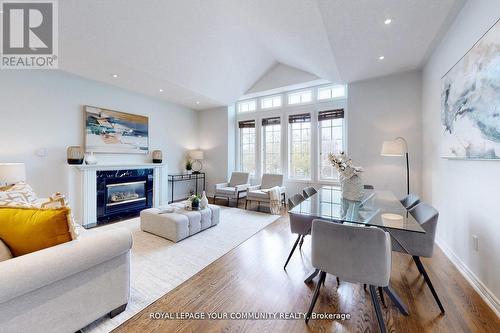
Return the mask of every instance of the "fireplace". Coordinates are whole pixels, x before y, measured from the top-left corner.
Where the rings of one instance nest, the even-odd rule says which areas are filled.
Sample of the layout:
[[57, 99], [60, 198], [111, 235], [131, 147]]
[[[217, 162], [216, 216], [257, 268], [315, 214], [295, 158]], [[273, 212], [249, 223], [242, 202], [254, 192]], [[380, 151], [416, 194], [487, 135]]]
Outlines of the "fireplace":
[[153, 169], [126, 169], [124, 170], [96, 171], [97, 199], [97, 224], [99, 225], [127, 218], [138, 216], [141, 210], [152, 207], [153, 201]]

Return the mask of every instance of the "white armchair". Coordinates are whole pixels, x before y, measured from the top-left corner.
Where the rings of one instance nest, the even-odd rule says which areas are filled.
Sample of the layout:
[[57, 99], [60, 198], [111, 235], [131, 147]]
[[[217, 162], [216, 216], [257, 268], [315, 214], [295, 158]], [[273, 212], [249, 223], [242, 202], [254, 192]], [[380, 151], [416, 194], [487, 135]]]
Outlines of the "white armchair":
[[222, 197], [227, 198], [228, 206], [229, 206], [230, 199], [236, 199], [236, 207], [238, 207], [238, 203], [240, 198], [244, 198], [247, 194], [247, 190], [250, 185], [250, 174], [245, 172], [233, 172], [229, 181], [230, 182], [215, 184], [214, 200], [214, 204], [216, 197]]
[[286, 188], [283, 184], [283, 174], [263, 174], [261, 184], [252, 186], [249, 187], [246, 199], [245, 209], [247, 209], [248, 201], [257, 201], [260, 209], [260, 202], [269, 203], [270, 201], [269, 194], [267, 190], [277, 186], [280, 188], [280, 193], [283, 199], [283, 203], [285, 203], [285, 192]]

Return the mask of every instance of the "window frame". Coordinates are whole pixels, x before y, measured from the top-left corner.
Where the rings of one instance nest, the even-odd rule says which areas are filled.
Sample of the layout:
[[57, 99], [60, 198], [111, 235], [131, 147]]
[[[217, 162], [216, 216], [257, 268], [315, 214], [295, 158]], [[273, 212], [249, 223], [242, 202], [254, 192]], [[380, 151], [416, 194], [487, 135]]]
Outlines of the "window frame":
[[[347, 91], [347, 85], [338, 84], [335, 84], [331, 85], [321, 86], [316, 89], [316, 98], [318, 102], [323, 102], [337, 100], [347, 99], [348, 94]], [[333, 94], [333, 90], [335, 87], [339, 87], [342, 86], [344, 90], [344, 95], [342, 96], [338, 96], [334, 97]], [[320, 98], [320, 91], [324, 89], [329, 89], [330, 91], [330, 97], [326, 98]]]
[[[323, 153], [322, 149], [323, 137], [323, 129], [330, 128], [330, 137], [333, 137], [333, 132], [335, 127], [340, 127], [341, 129], [341, 134], [342, 148], [338, 153], [345, 151], [345, 109], [344, 114], [342, 118], [337, 118], [325, 120], [319, 120], [319, 115], [321, 111], [318, 112], [318, 131], [317, 135], [318, 141], [318, 159], [317, 163], [318, 169], [318, 181], [323, 182], [329, 182], [338, 183], [339, 181], [338, 176], [330, 178], [331, 177], [323, 177], [322, 170], [323, 165], [322, 164], [322, 157]], [[329, 121], [333, 122], [336, 119], [342, 119], [342, 123], [340, 126], [336, 126], [332, 124], [331, 126], [322, 126], [323, 122]], [[332, 141], [332, 139], [329, 140]]]
[[[267, 116], [261, 118], [261, 127], [262, 141], [261, 147], [262, 155], [261, 159], [262, 161], [262, 173], [284, 173], [283, 162], [283, 116]], [[267, 171], [266, 166], [266, 162], [267, 160], [266, 155], [267, 147], [266, 149], [267, 144], [266, 139], [266, 127], [279, 126], [279, 171]], [[278, 118], [280, 122], [279, 124], [271, 125], [264, 125], [263, 122], [265, 119], [269, 119], [272, 118]], [[277, 143], [274, 140], [273, 143]], [[277, 131], [272, 131], [275, 132]]]
[[[277, 108], [260, 109], [260, 98], [265, 98], [269, 96], [276, 96], [277, 92], [266, 96], [247, 98], [241, 101], [247, 101], [253, 99], [257, 100], [256, 105], [256, 110], [239, 113], [235, 112], [236, 126], [236, 135], [234, 151], [236, 166], [236, 170], [241, 170], [240, 135], [237, 122], [247, 120], [255, 120], [255, 175], [251, 175], [251, 184], [258, 184], [262, 176], [265, 172], [265, 164], [263, 152], [263, 148], [265, 144], [264, 131], [262, 124], [262, 119], [268, 118], [281, 117], [281, 125], [280, 129], [281, 133], [281, 147], [280, 151], [281, 159], [281, 172], [284, 176], [285, 184], [290, 184], [290, 186], [303, 186], [294, 184], [338, 185], [340, 181], [333, 179], [326, 179], [321, 177], [320, 132], [318, 120], [318, 112], [335, 109], [344, 109], [343, 134], [343, 141], [344, 151], [348, 154], [348, 122], [349, 114], [347, 106], [348, 96], [347, 94], [344, 98], [317, 100], [317, 89], [325, 86], [324, 84], [307, 88], [312, 90], [312, 98], [310, 103], [296, 104], [287, 105], [287, 99], [282, 99], [282, 106]], [[291, 158], [290, 154], [292, 149], [291, 144], [290, 130], [288, 120], [289, 115], [301, 114], [304, 113], [309, 113], [311, 117], [310, 138], [309, 173], [309, 179], [290, 177], [291, 169]], [[282, 92], [282, 98], [287, 98], [287, 93], [295, 93], [303, 91], [308, 89], [295, 89]], [[345, 92], [348, 94], [348, 88], [346, 84]]]
[[[272, 95], [266, 96], [259, 98], [260, 111], [261, 110], [270, 110], [275, 109], [282, 108], [284, 103], [283, 102], [283, 96], [280, 94], [276, 95]], [[263, 104], [265, 100], [271, 100], [273, 105], [270, 107], [264, 107]], [[274, 100], [278, 98], [279, 100], [279, 102], [280, 104], [276, 106], [274, 104]]]
[[[257, 104], [258, 99], [257, 99], [253, 98], [255, 99], [250, 99], [239, 101], [237, 103], [237, 113], [240, 114], [244, 114], [254, 112], [258, 111], [257, 110], [258, 102]], [[252, 102], [254, 103], [255, 107], [253, 110], [241, 111], [241, 107], [242, 105], [251, 103]]]
[[[238, 169], [244, 172], [249, 172], [251, 177], [255, 177], [258, 173], [257, 162], [257, 155], [256, 157], [258, 143], [257, 140], [257, 119], [247, 119], [245, 120], [238, 120], [238, 143], [237, 147], [238, 151]], [[253, 142], [254, 150], [254, 171], [253, 173], [249, 171], [243, 169], [243, 133], [242, 133], [245, 128], [240, 128], [239, 125], [240, 122], [244, 122], [246, 121], [254, 121], [254, 126], [253, 128], [254, 132], [253, 134], [254, 138]]]
[[[298, 106], [310, 104], [314, 103], [314, 89], [303, 89], [301, 90], [293, 91], [289, 92], [286, 94], [287, 100], [287, 105], [292, 106]], [[290, 96], [297, 95], [301, 96], [303, 94], [307, 92], [309, 92], [311, 96], [310, 100], [306, 102], [303, 102], [301, 97], [301, 101], [298, 103], [290, 103]]]
[[[313, 122], [314, 112], [294, 112], [287, 115], [287, 131], [288, 135], [287, 144], [287, 178], [289, 181], [296, 182], [312, 181], [314, 179], [313, 170], [313, 162], [314, 158], [313, 147]], [[310, 118], [309, 122], [303, 122], [298, 124], [308, 123], [309, 125], [309, 176], [301, 178], [295, 177], [292, 176], [292, 164], [293, 144], [292, 140], [293, 140], [292, 130], [293, 123], [289, 123], [289, 118], [292, 116], [304, 114], [308, 113]]]

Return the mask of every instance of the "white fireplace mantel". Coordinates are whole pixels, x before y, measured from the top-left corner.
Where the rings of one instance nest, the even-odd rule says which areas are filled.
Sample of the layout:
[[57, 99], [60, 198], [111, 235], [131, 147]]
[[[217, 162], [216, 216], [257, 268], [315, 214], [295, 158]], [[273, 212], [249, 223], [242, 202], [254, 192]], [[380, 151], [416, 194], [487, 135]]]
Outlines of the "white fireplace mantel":
[[168, 190], [168, 170], [166, 164], [143, 163], [139, 164], [111, 164], [89, 165], [67, 165], [68, 183], [68, 200], [73, 212], [76, 222], [84, 226], [92, 225], [97, 222], [97, 202], [96, 171], [102, 171], [132, 169], [153, 169], [153, 207], [157, 207], [167, 204], [168, 200], [167, 196]]

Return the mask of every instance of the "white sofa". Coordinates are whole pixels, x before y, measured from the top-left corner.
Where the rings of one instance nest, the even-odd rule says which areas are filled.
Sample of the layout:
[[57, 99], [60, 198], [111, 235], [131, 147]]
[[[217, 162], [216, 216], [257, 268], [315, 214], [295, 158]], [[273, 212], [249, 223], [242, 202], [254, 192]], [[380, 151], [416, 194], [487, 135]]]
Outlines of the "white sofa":
[[105, 315], [114, 316], [125, 310], [130, 291], [130, 250], [132, 246], [132, 237], [128, 230], [118, 228], [107, 230], [101, 230], [100, 228], [81, 232], [80, 237], [73, 241], [15, 258], [0, 262], [0, 333], [32, 332], [75, 332]]

